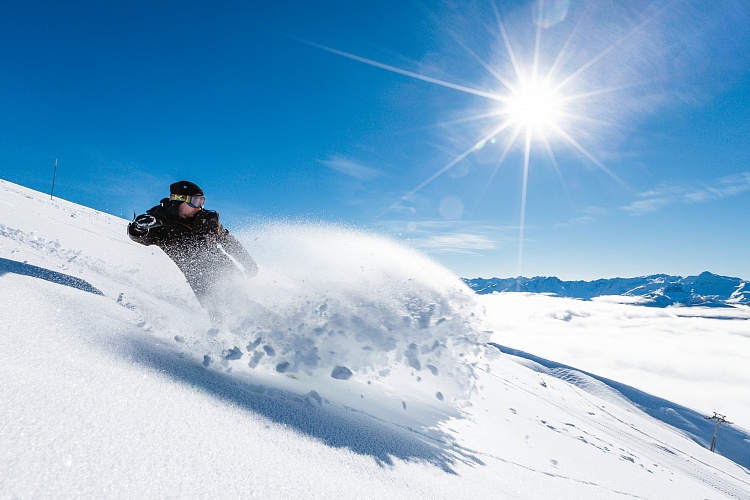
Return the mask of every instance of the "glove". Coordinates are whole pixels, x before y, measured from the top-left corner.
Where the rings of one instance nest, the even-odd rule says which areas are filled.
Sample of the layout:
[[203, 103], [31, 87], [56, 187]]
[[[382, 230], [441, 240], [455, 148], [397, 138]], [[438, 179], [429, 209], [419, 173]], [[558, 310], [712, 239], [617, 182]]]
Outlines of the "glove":
[[141, 233], [148, 232], [149, 229], [161, 226], [163, 224], [153, 216], [148, 214], [144, 214], [135, 218], [133, 225], [136, 230]]

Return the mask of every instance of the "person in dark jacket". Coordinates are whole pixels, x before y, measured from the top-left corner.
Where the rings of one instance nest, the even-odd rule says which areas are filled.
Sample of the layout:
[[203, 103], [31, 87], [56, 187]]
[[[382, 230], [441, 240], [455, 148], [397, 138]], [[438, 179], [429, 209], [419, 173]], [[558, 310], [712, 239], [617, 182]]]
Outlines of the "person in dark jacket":
[[243, 267], [245, 276], [253, 276], [257, 274], [257, 265], [242, 245], [219, 223], [219, 213], [203, 209], [205, 198], [203, 191], [196, 184], [186, 181], [180, 181], [170, 185], [170, 197], [161, 200], [160, 205], [152, 208], [129, 224], [127, 229], [129, 237], [135, 242], [145, 245], [157, 245], [172, 259], [184, 275], [202, 306], [212, 312], [212, 297], [214, 285], [223, 279], [244, 272], [231, 260], [233, 259]]

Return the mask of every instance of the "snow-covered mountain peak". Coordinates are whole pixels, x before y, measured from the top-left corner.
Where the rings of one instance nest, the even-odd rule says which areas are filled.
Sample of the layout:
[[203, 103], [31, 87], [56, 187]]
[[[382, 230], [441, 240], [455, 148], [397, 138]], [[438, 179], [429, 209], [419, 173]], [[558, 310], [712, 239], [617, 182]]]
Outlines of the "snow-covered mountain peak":
[[555, 277], [470, 279], [464, 281], [479, 294], [510, 292], [545, 293], [557, 296], [589, 300], [596, 297], [617, 295], [639, 298], [638, 304], [656, 307], [685, 306], [727, 307], [750, 304], [750, 295], [745, 290], [747, 282], [739, 278], [721, 276], [705, 271], [698, 275], [685, 277], [660, 274], [631, 278], [622, 278], [602, 279], [591, 281], [563, 281]]

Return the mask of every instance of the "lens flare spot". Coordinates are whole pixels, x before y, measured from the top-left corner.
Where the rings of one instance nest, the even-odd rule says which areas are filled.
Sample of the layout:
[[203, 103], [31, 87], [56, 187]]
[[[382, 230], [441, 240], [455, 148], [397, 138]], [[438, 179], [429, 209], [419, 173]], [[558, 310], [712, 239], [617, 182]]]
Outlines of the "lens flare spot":
[[470, 165], [467, 160], [463, 160], [455, 165], [452, 169], [447, 172], [448, 176], [456, 179], [465, 177], [469, 173], [470, 169]]
[[533, 17], [534, 23], [543, 27], [544, 28], [548, 28], [564, 20], [567, 14], [570, 4], [570, 0], [538, 0], [534, 3], [533, 10]]
[[439, 209], [440, 214], [443, 218], [452, 220], [460, 218], [464, 210], [464, 206], [460, 198], [453, 196], [447, 196], [440, 202]]

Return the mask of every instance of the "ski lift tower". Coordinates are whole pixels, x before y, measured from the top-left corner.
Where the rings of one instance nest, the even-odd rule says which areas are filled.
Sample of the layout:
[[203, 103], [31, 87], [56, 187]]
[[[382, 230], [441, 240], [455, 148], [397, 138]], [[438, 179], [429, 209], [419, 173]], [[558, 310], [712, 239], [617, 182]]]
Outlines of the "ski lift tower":
[[733, 422], [727, 421], [725, 416], [718, 414], [715, 411], [712, 417], [703, 417], [706, 419], [715, 420], [716, 422], [715, 430], [710, 448], [710, 451], [713, 452], [715, 448], [718, 430], [720, 424], [733, 424]]

